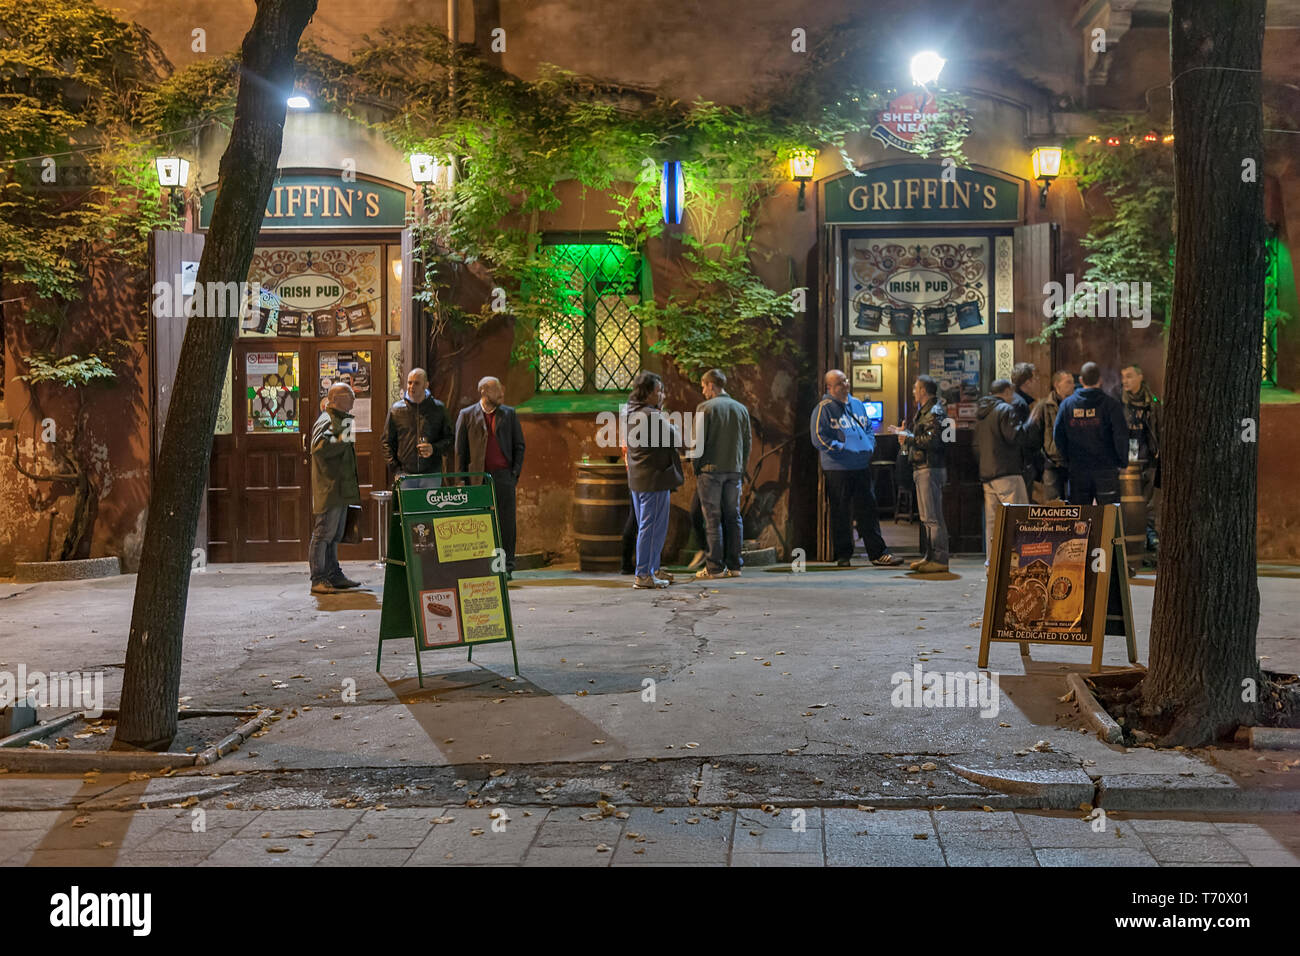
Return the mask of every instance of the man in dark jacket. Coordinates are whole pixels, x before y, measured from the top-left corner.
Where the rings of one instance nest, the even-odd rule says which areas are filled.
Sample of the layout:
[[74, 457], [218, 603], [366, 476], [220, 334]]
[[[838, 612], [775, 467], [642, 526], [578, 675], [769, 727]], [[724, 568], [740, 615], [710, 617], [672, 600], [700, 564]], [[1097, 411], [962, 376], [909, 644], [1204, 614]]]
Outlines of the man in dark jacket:
[[525, 446], [522, 430], [515, 409], [503, 404], [504, 389], [497, 378], [488, 376], [479, 381], [480, 401], [460, 411], [455, 428], [456, 467], [459, 472], [486, 472], [491, 476], [495, 493], [502, 544], [506, 557], [508, 574], [515, 570], [516, 520], [516, 487], [522, 468]]
[[[1036, 380], [1036, 365], [1026, 362], [1022, 362], [1014, 364], [1011, 379], [1015, 394], [1011, 402], [1017, 409], [1021, 422], [1027, 421], [1037, 401], [1034, 395], [1028, 390], [1028, 386]], [[1035, 484], [1043, 472], [1043, 454], [1039, 443], [1023, 448], [1024, 465], [1022, 472], [1027, 492], [1032, 496]]]
[[1066, 493], [1066, 483], [1068, 472], [1064, 458], [1055, 444], [1054, 427], [1060, 403], [1075, 390], [1073, 373], [1059, 369], [1052, 377], [1052, 386], [1047, 396], [1039, 401], [1035, 407], [1042, 406], [1043, 435], [1042, 448], [1044, 456], [1043, 486], [1045, 502], [1064, 501]]
[[1146, 532], [1146, 547], [1153, 552], [1158, 544], [1156, 525], [1156, 479], [1159, 467], [1159, 427], [1160, 411], [1159, 400], [1145, 383], [1142, 369], [1135, 363], [1121, 369], [1122, 387], [1120, 397], [1129, 427], [1128, 436], [1129, 444], [1128, 463], [1140, 467], [1142, 474], [1142, 492], [1147, 511]]
[[942, 489], [946, 481], [946, 465], [945, 430], [951, 432], [944, 402], [938, 395], [938, 383], [930, 375], [919, 375], [914, 384], [913, 393], [916, 409], [912, 418], [910, 430], [895, 428], [903, 443], [903, 450], [912, 464], [917, 503], [921, 521], [927, 531], [927, 550], [922, 559], [911, 563], [911, 570], [924, 574], [948, 571], [948, 535], [942, 509]]
[[833, 369], [825, 375], [826, 393], [810, 415], [810, 434], [812, 442], [819, 453], [829, 514], [834, 559], [839, 567], [850, 567], [854, 549], [853, 528], [855, 522], [873, 565], [883, 567], [895, 566], [903, 562], [888, 551], [880, 529], [870, 471], [870, 462], [875, 446], [871, 420], [863, 403], [850, 395], [848, 378], [841, 370]]
[[1042, 406], [1035, 408], [1027, 420], [1022, 420], [1011, 382], [1000, 378], [992, 383], [991, 394], [981, 398], [977, 406], [974, 445], [983, 487], [986, 552], [986, 567], [991, 555], [991, 543], [999, 507], [1006, 504], [1028, 504], [1029, 498], [1023, 475], [1025, 446], [1037, 446], [1041, 439]]
[[1128, 457], [1128, 425], [1121, 403], [1100, 389], [1101, 372], [1096, 363], [1088, 362], [1082, 368], [1080, 377], [1083, 387], [1061, 402], [1054, 428], [1054, 438], [1059, 451], [1066, 461], [1069, 472], [1069, 503], [1080, 505], [1117, 503], [1119, 499], [1119, 470], [1126, 466]]
[[697, 494], [705, 518], [707, 555], [706, 564], [695, 576], [701, 579], [740, 576], [743, 526], [739, 503], [742, 485], [751, 448], [751, 424], [748, 409], [725, 392], [726, 376], [720, 369], [710, 369], [701, 377], [701, 389], [706, 399], [697, 406], [695, 421], [699, 430], [696, 436], [697, 454], [694, 458]]
[[327, 594], [361, 585], [344, 575], [337, 557], [337, 548], [344, 535], [348, 506], [360, 503], [352, 412], [354, 393], [349, 385], [341, 383], [332, 386], [326, 397], [326, 405], [313, 426], [311, 448], [313, 526], [309, 547], [309, 565], [311, 573], [311, 594]]
[[407, 474], [430, 474], [442, 471], [444, 458], [452, 449], [455, 436], [444, 405], [429, 393], [427, 375], [423, 369], [415, 368], [408, 374], [406, 392], [389, 410], [382, 440], [385, 457], [393, 478]]

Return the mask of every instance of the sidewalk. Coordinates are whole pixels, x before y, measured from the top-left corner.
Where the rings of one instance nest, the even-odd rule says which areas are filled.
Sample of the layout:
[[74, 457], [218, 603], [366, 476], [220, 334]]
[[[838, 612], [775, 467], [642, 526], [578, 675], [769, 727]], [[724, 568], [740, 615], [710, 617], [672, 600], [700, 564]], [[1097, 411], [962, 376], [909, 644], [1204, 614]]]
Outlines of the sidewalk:
[[428, 866], [432, 865], [615, 866], [689, 865], [694, 866], [1294, 866], [1300, 864], [1300, 817], [1191, 819], [1148, 815], [1116, 815], [1101, 821], [1058, 813], [904, 810], [869, 812], [855, 809], [745, 810], [630, 807], [609, 814], [581, 808], [496, 807], [471, 809], [460, 805], [439, 808], [233, 811], [177, 809], [79, 814], [48, 811], [0, 814], [0, 866]]
[[[515, 824], [538, 825], [551, 814], [592, 811], [599, 799], [678, 814], [722, 806], [720, 819], [678, 826], [731, 832], [733, 818], [769, 804], [827, 821], [823, 860], [835, 862], [835, 827], [866, 803], [886, 812], [992, 806], [990, 818], [1020, 820], [1010, 810], [1071, 810], [1077, 826], [1080, 802], [1133, 812], [1300, 809], [1300, 767], [1287, 752], [1126, 750], [1100, 742], [1063, 698], [1067, 672], [1088, 670], [1089, 650], [1035, 646], [1026, 662], [1014, 644], [993, 644], [989, 670], [999, 678], [992, 707], [897, 707], [896, 687], [923, 671], [974, 673], [984, 592], [982, 560], [958, 557], [950, 574], [920, 580], [900, 568], [808, 571], [748, 569], [741, 579], [680, 583], [659, 592], [633, 591], [625, 578], [557, 569], [519, 573], [510, 587], [521, 672], [514, 676], [508, 646], [480, 646], [471, 665], [457, 650], [424, 653], [424, 688], [418, 686], [411, 643], [385, 643], [380, 674], [374, 670], [382, 570], [365, 564], [345, 569], [371, 590], [327, 596], [310, 596], [306, 567], [297, 564], [212, 566], [192, 576], [180, 707], [194, 709], [270, 707], [280, 710], [269, 730], [210, 767], [126, 787], [57, 776], [0, 775], [0, 822], [34, 812], [98, 815], [136, 810], [131, 819], [152, 820], [162, 806], [194, 797], [213, 821], [234, 812], [242, 833], [258, 812], [355, 811], [378, 804], [435, 817], [475, 799], [499, 799]], [[135, 578], [122, 578], [39, 585], [0, 584], [0, 670], [103, 670], [108, 707], [117, 705]], [[1273, 671], [1300, 671], [1300, 643], [1292, 625], [1300, 608], [1300, 584], [1290, 577], [1261, 577], [1260, 655]], [[1132, 586], [1140, 661], [1145, 661], [1154, 576], [1146, 574]], [[1105, 665], [1127, 666], [1122, 639], [1107, 638]], [[361, 820], [339, 816], [322, 858]], [[97, 848], [78, 827], [60, 847]], [[51, 817], [38, 827], [19, 827], [40, 846]], [[518, 796], [552, 788], [536, 809]], [[748, 851], [738, 837], [718, 863]]]

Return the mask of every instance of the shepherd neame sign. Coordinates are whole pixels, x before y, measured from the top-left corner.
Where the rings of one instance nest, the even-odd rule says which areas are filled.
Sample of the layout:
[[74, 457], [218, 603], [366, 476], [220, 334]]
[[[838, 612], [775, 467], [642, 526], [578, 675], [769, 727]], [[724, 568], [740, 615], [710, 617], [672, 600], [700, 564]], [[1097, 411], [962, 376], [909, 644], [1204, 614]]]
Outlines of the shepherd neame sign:
[[[403, 226], [405, 219], [405, 195], [401, 190], [381, 184], [357, 179], [345, 182], [339, 175], [283, 175], [276, 181], [268, 198], [262, 228], [329, 228], [371, 226]], [[200, 228], [209, 227], [216, 190], [210, 190], [202, 196]]]
[[899, 224], [944, 222], [959, 223], [1020, 223], [1022, 186], [1019, 181], [974, 170], [958, 168], [950, 179], [945, 179], [942, 165], [930, 163], [906, 163], [880, 166], [865, 170], [863, 176], [847, 175], [824, 184], [825, 222], [840, 224]]

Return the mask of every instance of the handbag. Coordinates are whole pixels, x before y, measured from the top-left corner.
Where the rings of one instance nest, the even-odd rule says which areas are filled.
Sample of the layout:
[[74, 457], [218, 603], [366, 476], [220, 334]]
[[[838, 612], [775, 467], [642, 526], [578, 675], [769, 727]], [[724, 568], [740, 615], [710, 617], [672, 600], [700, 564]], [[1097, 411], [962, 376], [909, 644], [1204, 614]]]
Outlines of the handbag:
[[362, 542], [362, 538], [360, 526], [361, 504], [349, 504], [346, 517], [344, 533], [340, 543], [349, 544], [358, 544]]

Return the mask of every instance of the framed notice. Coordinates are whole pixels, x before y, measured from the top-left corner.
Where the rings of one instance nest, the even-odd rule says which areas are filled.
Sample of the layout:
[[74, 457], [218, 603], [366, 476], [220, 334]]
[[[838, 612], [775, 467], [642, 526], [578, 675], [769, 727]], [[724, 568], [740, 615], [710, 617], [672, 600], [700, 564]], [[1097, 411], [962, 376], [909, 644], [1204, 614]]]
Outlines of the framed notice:
[[352, 411], [355, 432], [368, 432], [372, 430], [372, 396], [371, 392], [372, 354], [370, 350], [354, 350], [350, 351], [318, 351], [318, 400], [323, 400], [332, 386], [338, 383], [347, 384], [352, 387], [355, 399]]
[[998, 508], [990, 559], [984, 617], [982, 623], [979, 667], [987, 666], [990, 642], [1017, 642], [1026, 656], [1028, 643], [1045, 643], [1092, 647], [1092, 672], [1099, 672], [1105, 633], [1126, 635], [1129, 661], [1137, 661], [1119, 506], [1076, 506], [1012, 505]]
[[859, 388], [870, 391], [883, 390], [883, 379], [882, 364], [869, 364], [865, 365], [855, 364], [852, 367], [852, 385], [855, 389]]
[[[421, 650], [467, 645], [471, 660], [473, 645], [510, 640], [514, 654], [513, 632], [493, 486], [488, 475], [449, 475], [445, 476], [404, 476], [395, 483], [379, 640], [414, 639], [418, 668]], [[482, 484], [451, 486], [434, 485], [444, 478], [482, 478]]]

